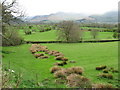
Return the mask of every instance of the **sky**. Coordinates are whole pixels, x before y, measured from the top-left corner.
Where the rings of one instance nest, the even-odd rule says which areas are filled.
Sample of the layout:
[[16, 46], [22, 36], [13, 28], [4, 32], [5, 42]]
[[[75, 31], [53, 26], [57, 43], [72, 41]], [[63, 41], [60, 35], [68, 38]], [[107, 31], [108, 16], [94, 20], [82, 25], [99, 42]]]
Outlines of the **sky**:
[[26, 15], [28, 16], [43, 15], [47, 15], [52, 13], [61, 12], [66, 12], [77, 13], [92, 14], [102, 14], [106, 12], [113, 11], [119, 10], [118, 9], [118, 4], [119, 0], [17, 0], [19, 1], [19, 5], [26, 11]]

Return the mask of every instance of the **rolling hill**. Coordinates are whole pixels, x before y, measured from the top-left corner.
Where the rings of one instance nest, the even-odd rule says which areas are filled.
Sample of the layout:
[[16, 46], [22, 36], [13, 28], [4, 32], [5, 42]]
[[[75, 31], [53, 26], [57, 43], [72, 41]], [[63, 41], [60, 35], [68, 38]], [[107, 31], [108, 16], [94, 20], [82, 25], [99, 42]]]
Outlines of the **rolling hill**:
[[71, 13], [59, 12], [47, 15], [42, 15], [34, 16], [30, 18], [30, 16], [27, 20], [27, 21], [32, 23], [45, 22], [58, 22], [64, 20], [74, 20], [78, 22], [91, 22], [106, 23], [117, 23], [118, 21], [118, 12], [116, 11], [109, 11], [111, 12], [107, 12], [101, 15], [88, 15], [80, 13]]

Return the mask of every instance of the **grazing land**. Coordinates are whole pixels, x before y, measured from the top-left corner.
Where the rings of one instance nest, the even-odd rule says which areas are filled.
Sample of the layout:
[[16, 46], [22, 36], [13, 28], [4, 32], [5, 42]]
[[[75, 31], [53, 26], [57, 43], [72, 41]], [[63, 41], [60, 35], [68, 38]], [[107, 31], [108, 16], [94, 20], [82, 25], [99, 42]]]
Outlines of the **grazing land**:
[[[45, 32], [34, 32], [30, 35], [26, 35], [24, 34], [24, 30], [20, 30], [19, 32], [21, 36], [26, 40], [24, 41], [57, 41], [57, 31], [55, 30], [53, 30]], [[114, 32], [99, 32], [97, 37], [96, 40], [113, 40], [114, 39], [113, 36]], [[83, 41], [86, 40], [93, 40], [92, 35], [91, 37], [91, 32], [89, 31], [83, 31]]]
[[[96, 11], [96, 15], [91, 14], [86, 11], [86, 13], [81, 13], [79, 5], [75, 5], [76, 1], [74, 4], [77, 8], [74, 7], [74, 11], [75, 12], [71, 13], [67, 12], [72, 10], [72, 8], [68, 8], [70, 7], [74, 1], [69, 2], [70, 5], [67, 5], [68, 2], [63, 2], [59, 3], [54, 1], [55, 5], [56, 5], [56, 9], [51, 8], [53, 2], [46, 5], [50, 8], [48, 9], [44, 5], [49, 2], [42, 2], [42, 5], [38, 5], [39, 4], [37, 0], [29, 0], [29, 2], [25, 2], [23, 3], [19, 0], [2, 0], [0, 9], [2, 10], [2, 17], [0, 18], [0, 22], [2, 30], [0, 33], [0, 37], [2, 38], [2, 42], [0, 45], [0, 58], [2, 58], [2, 61], [0, 61], [0, 69], [2, 69], [2, 73], [0, 73], [1, 78], [0, 87], [4, 89], [5, 88], [89, 88], [93, 89], [100, 88], [120, 88], [120, 78], [118, 78], [120, 71], [118, 67], [118, 44], [120, 41], [120, 30], [118, 29], [119, 25], [117, 18], [118, 16], [116, 11], [108, 12], [104, 14], [98, 15]], [[85, 9], [93, 3], [85, 5]], [[38, 6], [42, 6], [43, 10], [37, 10], [41, 7]], [[55, 13], [60, 10], [56, 10], [61, 8], [61, 12]], [[32, 2], [31, 7], [34, 6], [33, 8], [28, 7]], [[44, 15], [43, 13], [49, 13], [48, 15]], [[58, 7], [62, 4], [62, 8]], [[30, 15], [31, 8], [33, 10]], [[84, 11], [84, 6], [81, 10]], [[52, 10], [53, 13], [50, 13], [50, 10]], [[23, 7], [20, 6], [24, 3]], [[63, 11], [68, 11], [64, 13]], [[24, 14], [28, 14], [28, 16]], [[24, 11], [27, 10], [27, 12]]]
[[[114, 79], [111, 80], [111, 79], [98, 78], [97, 75], [103, 71], [99, 71], [95, 70], [96, 67], [102, 65], [107, 65], [108, 67], [112, 67], [116, 69], [118, 69], [118, 42], [110, 42], [106, 43], [85, 43], [67, 44], [41, 44], [45, 46], [52, 50], [56, 50], [62, 52], [69, 60], [73, 60], [77, 62], [75, 63], [68, 63], [67, 65], [63, 66], [65, 68], [73, 66], [79, 66], [83, 67], [85, 71], [83, 75], [90, 79], [93, 83], [103, 83], [107, 84], [109, 83], [114, 85], [115, 88], [117, 84], [116, 78], [117, 80], [118, 74], [119, 73], [113, 73]], [[35, 80], [36, 73], [38, 76], [38, 81], [42, 81], [42, 82], [46, 79], [48, 79], [48, 81], [46, 85], [40, 86], [43, 87], [52, 87], [56, 88], [61, 87], [66, 87], [66, 85], [62, 84], [55, 84], [53, 75], [49, 71], [52, 66], [53, 68], [53, 64], [56, 62], [59, 62], [54, 59], [54, 56], [50, 56], [50, 58], [46, 59], [37, 59], [33, 56], [29, 50], [31, 44], [23, 44], [25, 45], [7, 47], [3, 47], [3, 50], [11, 53], [3, 53], [4, 56], [3, 61], [3, 65], [9, 65], [9, 60], [10, 62], [11, 69], [13, 69], [16, 73], [20, 72], [23, 73], [23, 78], [27, 80]], [[30, 87], [28, 83], [27, 81], [26, 87]], [[23, 87], [25, 86], [20, 86]], [[51, 82], [52, 80], [52, 84]]]

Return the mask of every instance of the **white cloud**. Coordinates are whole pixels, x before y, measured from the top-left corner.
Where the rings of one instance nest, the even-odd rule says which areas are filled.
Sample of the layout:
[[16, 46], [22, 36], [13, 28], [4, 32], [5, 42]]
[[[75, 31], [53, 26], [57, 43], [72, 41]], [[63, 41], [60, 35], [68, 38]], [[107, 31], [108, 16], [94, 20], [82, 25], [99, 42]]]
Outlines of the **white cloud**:
[[38, 15], [42, 15], [46, 14], [55, 13], [60, 11], [65, 12], [72, 12], [81, 13], [96, 14], [101, 14], [105, 12], [113, 10], [117, 10], [118, 6], [118, 1], [120, 0], [19, 0], [19, 3], [24, 7], [26, 11], [29, 16]]

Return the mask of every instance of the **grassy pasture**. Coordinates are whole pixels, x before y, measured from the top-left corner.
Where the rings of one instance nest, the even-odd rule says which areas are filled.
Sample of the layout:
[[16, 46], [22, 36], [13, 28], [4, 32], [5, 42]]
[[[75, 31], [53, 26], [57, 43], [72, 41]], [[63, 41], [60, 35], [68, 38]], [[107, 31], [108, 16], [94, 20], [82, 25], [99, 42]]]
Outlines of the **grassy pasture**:
[[[90, 29], [103, 30], [110, 30], [107, 28], [103, 28], [99, 27], [101, 28], [95, 27], [79, 27], [82, 29]], [[111, 28], [114, 29], [118, 29], [116, 28]]]
[[[110, 42], [106, 43], [85, 43], [67, 44], [41, 44], [47, 46], [51, 50], [56, 50], [62, 52], [65, 56], [69, 58], [69, 60], [74, 60], [77, 62], [75, 63], [68, 63], [68, 64], [64, 66], [66, 68], [72, 66], [79, 66], [83, 67], [85, 71], [83, 75], [90, 79], [91, 79], [92, 83], [110, 83], [114, 85], [114, 86], [117, 84], [115, 79], [117, 79], [118, 75], [117, 73], [114, 73], [114, 80], [104, 79], [97, 78], [97, 76], [99, 73], [103, 73], [101, 71], [97, 71], [96, 72], [95, 67], [101, 65], [106, 65], [113, 68], [118, 69], [118, 42]], [[67, 86], [60, 84], [55, 84], [53, 75], [51, 74], [50, 74], [49, 70], [53, 65], [53, 64], [58, 61], [54, 60], [54, 56], [50, 56], [50, 58], [46, 59], [37, 59], [30, 53], [29, 49], [31, 45], [32, 44], [25, 44], [23, 45], [11, 47], [3, 47], [3, 50], [6, 51], [11, 51], [11, 53], [7, 54], [3, 53], [3, 54], [5, 57], [3, 59], [3, 64], [7, 66], [8, 66], [9, 60], [10, 62], [11, 69], [15, 70], [15, 72], [22, 72], [23, 74], [23, 78], [27, 80], [28, 79], [35, 79], [35, 75], [37, 74], [38, 76], [38, 80], [41, 81], [45, 79], [49, 79], [52, 81], [47, 82], [46, 86], [40, 86], [43, 87], [56, 88], [63, 87], [63, 88]], [[21, 87], [23, 87], [22, 85]]]
[[34, 32], [30, 35], [25, 35], [23, 31], [21, 29], [20, 33], [21, 35], [25, 40], [26, 41], [55, 41], [56, 39], [56, 34], [54, 30], [50, 31], [42, 32]]
[[[20, 30], [19, 32], [21, 36], [26, 40], [24, 41], [57, 41], [57, 32], [58, 31], [54, 30], [43, 32], [34, 32], [30, 35], [25, 35], [23, 30]], [[111, 39], [115, 39], [111, 36], [113, 36], [113, 32], [99, 32], [97, 37], [96, 40], [109, 39], [107, 40]], [[91, 32], [87, 31], [83, 31], [83, 40], [93, 40], [92, 35], [91, 37]]]

